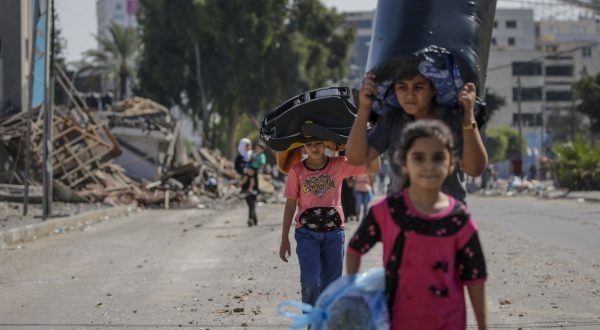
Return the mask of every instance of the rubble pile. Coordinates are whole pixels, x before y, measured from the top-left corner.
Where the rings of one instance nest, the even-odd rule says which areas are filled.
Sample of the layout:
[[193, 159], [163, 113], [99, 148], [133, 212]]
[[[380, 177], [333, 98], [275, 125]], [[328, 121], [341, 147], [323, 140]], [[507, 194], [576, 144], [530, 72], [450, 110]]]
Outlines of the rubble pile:
[[[65, 202], [102, 202], [114, 205], [135, 203], [147, 207], [187, 207], [210, 206], [214, 200], [226, 200], [239, 198], [238, 177], [232, 162], [220, 156], [218, 152], [204, 148], [199, 148], [181, 139], [181, 122], [174, 121], [166, 107], [150, 100], [137, 97], [114, 104], [106, 111], [91, 111], [86, 105], [71, 94], [73, 107], [55, 106], [52, 141], [53, 149], [52, 165], [54, 178], [54, 198]], [[14, 187], [23, 187], [28, 115], [24, 112], [0, 120], [0, 164], [3, 168], [0, 178], [0, 199], [17, 200], [22, 197], [22, 190]], [[41, 181], [41, 169], [43, 165], [43, 113], [36, 109], [33, 113], [31, 132], [31, 154], [32, 166], [30, 182], [33, 192], [38, 192]], [[263, 177], [265, 192], [273, 191], [271, 181]]]

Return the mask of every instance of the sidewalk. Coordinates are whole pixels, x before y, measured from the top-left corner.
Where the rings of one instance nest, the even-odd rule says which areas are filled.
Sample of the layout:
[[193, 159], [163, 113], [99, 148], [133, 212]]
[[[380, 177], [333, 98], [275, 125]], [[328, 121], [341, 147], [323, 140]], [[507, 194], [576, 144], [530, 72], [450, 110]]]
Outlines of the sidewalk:
[[565, 198], [568, 199], [575, 199], [582, 202], [588, 201], [593, 202], [600, 202], [600, 191], [573, 191], [567, 194], [566, 195], [566, 191], [560, 190], [556, 190], [552, 191], [546, 192], [541, 195], [542, 198], [553, 199]]
[[551, 185], [551, 181], [540, 182], [534, 181], [530, 187], [521, 189], [515, 188], [508, 190], [506, 180], [498, 180], [496, 187], [491, 189], [481, 190], [482, 189], [470, 192], [484, 196], [502, 196], [506, 197], [521, 196], [528, 196], [546, 199], [570, 199], [577, 200], [581, 202], [600, 202], [600, 191], [572, 191], [567, 193], [567, 190], [563, 189], [556, 189]]
[[53, 218], [35, 223], [28, 224], [24, 226], [4, 230], [0, 232], [0, 250], [16, 243], [30, 241], [54, 234], [59, 234], [85, 226], [98, 221], [108, 220], [113, 217], [116, 217], [133, 212], [136, 208], [135, 206], [126, 205], [111, 207], [58, 218]]

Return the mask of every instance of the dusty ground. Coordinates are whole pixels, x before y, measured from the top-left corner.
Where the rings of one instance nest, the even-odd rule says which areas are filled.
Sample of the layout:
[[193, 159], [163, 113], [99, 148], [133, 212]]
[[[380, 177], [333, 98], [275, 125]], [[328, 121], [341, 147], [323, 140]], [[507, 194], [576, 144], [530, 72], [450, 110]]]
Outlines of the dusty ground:
[[[285, 329], [288, 322], [277, 314], [277, 303], [288, 299], [299, 300], [298, 264], [295, 254], [286, 265], [278, 257], [282, 204], [269, 204], [259, 207], [259, 227], [248, 228], [245, 223], [246, 210], [242, 203], [217, 210], [147, 210], [85, 227], [78, 231], [53, 236], [0, 251], [0, 329], [62, 329], [85, 328], [103, 329], [118, 327], [133, 329], [186, 327], [196, 329]], [[489, 270], [489, 279], [487, 285], [490, 328], [495, 329], [542, 329], [547, 328], [600, 329], [600, 205], [563, 201], [545, 201], [528, 198], [482, 198], [474, 196], [468, 201], [479, 225]], [[379, 265], [380, 250], [376, 248], [366, 258], [364, 267]], [[347, 237], [351, 235], [358, 223], [348, 224]]]

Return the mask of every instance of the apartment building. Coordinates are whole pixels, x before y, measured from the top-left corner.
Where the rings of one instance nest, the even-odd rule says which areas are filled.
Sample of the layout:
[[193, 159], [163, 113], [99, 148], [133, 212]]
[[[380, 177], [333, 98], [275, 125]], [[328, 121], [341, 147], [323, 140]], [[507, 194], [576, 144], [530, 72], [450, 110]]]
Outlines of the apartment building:
[[545, 20], [534, 22], [532, 9], [502, 9], [497, 9], [488, 69], [487, 87], [496, 93], [505, 97], [506, 105], [496, 113], [489, 123], [488, 127], [510, 126], [518, 128], [519, 124], [528, 141], [528, 146], [533, 153], [545, 151], [539, 149], [543, 142], [544, 149], [550, 147], [553, 139], [565, 137], [565, 126], [572, 132], [575, 126], [577, 115], [575, 111], [576, 102], [572, 89], [572, 84], [586, 74], [595, 74], [600, 72], [600, 30], [598, 21], [592, 19], [573, 21]]
[[355, 88], [359, 88], [362, 82], [363, 77], [366, 70], [365, 66], [366, 66], [372, 32], [372, 28], [375, 12], [375, 10], [371, 11], [353, 12], [346, 13], [346, 18], [348, 23], [355, 27], [356, 31], [356, 37], [351, 49], [350, 68], [348, 78], [348, 86]]
[[105, 35], [108, 31], [109, 26], [114, 23], [126, 27], [136, 27], [137, 23], [136, 14], [140, 7], [140, 0], [97, 0], [96, 3], [97, 27], [97, 35]]

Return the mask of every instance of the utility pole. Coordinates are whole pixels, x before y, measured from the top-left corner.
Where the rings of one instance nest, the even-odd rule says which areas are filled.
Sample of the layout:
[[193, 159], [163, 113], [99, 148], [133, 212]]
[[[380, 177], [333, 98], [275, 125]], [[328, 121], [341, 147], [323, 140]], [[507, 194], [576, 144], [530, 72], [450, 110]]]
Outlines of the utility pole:
[[517, 100], [518, 116], [517, 120], [518, 130], [518, 145], [517, 158], [511, 160], [512, 167], [513, 171], [513, 175], [520, 177], [524, 176], [523, 175], [523, 168], [522, 147], [522, 143], [523, 139], [522, 134], [522, 118], [521, 103], [522, 95], [520, 75], [517, 75]]
[[571, 96], [572, 94], [571, 103], [571, 115], [570, 134], [570, 140], [573, 141], [575, 140], [575, 132], [576, 112], [576, 108], [574, 91], [572, 87], [571, 88]]
[[[37, 38], [37, 28], [39, 16], [34, 14], [33, 24], [31, 24], [32, 30], [29, 59], [30, 61], [29, 66], [28, 85], [26, 126], [25, 149], [25, 154], [24, 185], [23, 215], [25, 216], [28, 214], [29, 194], [29, 181], [31, 162], [31, 145], [32, 125], [33, 115], [32, 113], [34, 81], [34, 71], [36, 58]], [[35, 12], [36, 6], [38, 5], [37, 1], [34, 1], [31, 10]]]
[[521, 83], [520, 76], [517, 76], [517, 98], [518, 120], [518, 159], [522, 161], [522, 116], [521, 101], [522, 97], [521, 92]]
[[51, 217], [52, 211], [53, 189], [53, 142], [52, 135], [53, 124], [54, 80], [54, 53], [54, 13], [53, 0], [49, 0], [46, 17], [47, 44], [46, 48], [47, 50], [46, 57], [48, 73], [45, 80], [46, 82], [45, 94], [46, 94], [44, 107], [43, 138], [43, 219]]

